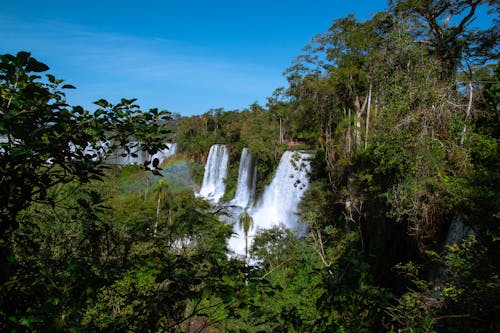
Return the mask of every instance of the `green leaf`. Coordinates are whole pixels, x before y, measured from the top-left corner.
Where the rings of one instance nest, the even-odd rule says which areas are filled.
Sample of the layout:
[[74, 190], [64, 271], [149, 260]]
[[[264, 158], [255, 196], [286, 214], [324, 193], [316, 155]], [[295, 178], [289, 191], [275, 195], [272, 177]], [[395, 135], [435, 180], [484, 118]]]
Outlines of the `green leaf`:
[[20, 65], [22, 66], [26, 64], [32, 53], [24, 51], [21, 51], [17, 53], [16, 58], [18, 65]]
[[76, 89], [76, 87], [70, 84], [66, 84], [62, 86], [62, 89]]
[[16, 59], [17, 58], [10, 54], [5, 54], [1, 56], [2, 60], [7, 63], [8, 62], [15, 62]]
[[46, 74], [47, 77], [50, 83], [55, 83], [56, 79], [54, 75], [50, 74]]
[[42, 322], [44, 320], [40, 317], [31, 316], [29, 317], [23, 318], [20, 322], [21, 325], [29, 327], [32, 323]]
[[79, 106], [75, 106], [74, 108], [73, 106], [73, 111], [76, 113], [80, 114], [84, 114], [85, 113], [85, 109], [84, 111], [83, 107]]
[[90, 209], [90, 206], [88, 202], [86, 200], [79, 198], [78, 200], [77, 198], [77, 203], [84, 208], [88, 209], [89, 207]]
[[49, 68], [48, 66], [43, 63], [40, 62], [33, 58], [28, 59], [28, 63], [26, 69], [27, 72], [43, 72], [48, 70]]
[[104, 108], [109, 107], [111, 106], [109, 102], [108, 101], [104, 99], [101, 99], [92, 103], [95, 104], [99, 106]]

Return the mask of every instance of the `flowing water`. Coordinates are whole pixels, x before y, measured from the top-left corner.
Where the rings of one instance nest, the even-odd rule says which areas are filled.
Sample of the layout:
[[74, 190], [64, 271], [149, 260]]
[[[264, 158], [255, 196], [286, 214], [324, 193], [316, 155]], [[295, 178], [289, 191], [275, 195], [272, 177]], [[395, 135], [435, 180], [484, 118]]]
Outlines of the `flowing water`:
[[256, 160], [254, 156], [249, 152], [247, 148], [243, 148], [240, 160], [238, 178], [236, 191], [233, 199], [230, 203], [231, 205], [243, 208], [246, 208], [252, 205], [255, 197], [255, 193], [257, 176]]
[[296, 151], [286, 151], [283, 155], [270, 185], [265, 188], [262, 198], [255, 208], [251, 212], [255, 227], [263, 229], [268, 229], [276, 225], [283, 224], [287, 227], [296, 231], [300, 234], [304, 232], [304, 226], [298, 224], [297, 208], [302, 196], [309, 186], [309, 181], [308, 174], [310, 170], [310, 164], [308, 160], [312, 155]]
[[142, 165], [145, 161], [149, 161], [153, 162], [154, 158], [158, 158], [160, 164], [164, 162], [167, 159], [175, 155], [176, 151], [176, 143], [167, 143], [167, 148], [159, 151], [155, 154], [151, 156], [151, 155], [144, 151], [137, 152], [135, 157], [131, 155], [121, 156], [126, 153], [125, 149], [119, 149], [106, 159], [106, 163], [117, 165], [126, 165], [135, 164]]
[[202, 186], [197, 195], [215, 203], [218, 203], [225, 193], [225, 180], [227, 176], [228, 164], [229, 157], [227, 148], [225, 145], [215, 144], [210, 149], [205, 169]]
[[[310, 170], [310, 166], [309, 159], [311, 155], [307, 153], [294, 151], [287, 151], [283, 155], [270, 185], [266, 187], [262, 196], [255, 207], [250, 209], [249, 212], [253, 220], [253, 227], [248, 234], [250, 244], [256, 231], [260, 229], [269, 229], [275, 226], [282, 224], [291, 229], [296, 231], [299, 235], [305, 234], [306, 230], [305, 225], [300, 224], [297, 213], [297, 209], [303, 194], [309, 186], [309, 181], [308, 174]], [[241, 257], [245, 252], [245, 237], [244, 232], [240, 229], [236, 222], [234, 230], [236, 233], [229, 241], [229, 248]], [[244, 210], [240, 209], [235, 215], [237, 220], [239, 214]]]

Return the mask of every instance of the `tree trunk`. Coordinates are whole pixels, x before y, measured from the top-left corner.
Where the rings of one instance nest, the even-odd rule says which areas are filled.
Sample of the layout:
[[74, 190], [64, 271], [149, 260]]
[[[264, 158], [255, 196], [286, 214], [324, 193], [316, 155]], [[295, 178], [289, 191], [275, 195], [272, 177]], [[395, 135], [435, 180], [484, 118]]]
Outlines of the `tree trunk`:
[[144, 193], [144, 201], [148, 200], [147, 199], [147, 195], [149, 190], [149, 178], [146, 178], [146, 187]]
[[349, 108], [348, 113], [348, 117], [349, 121], [348, 122], [347, 139], [347, 151], [350, 156], [351, 152], [352, 141], [351, 124], [351, 111]]
[[279, 137], [279, 142], [282, 143], [283, 143], [284, 139], [283, 136], [283, 132], [282, 119], [283, 118], [279, 117], [279, 132], [280, 130]]
[[359, 96], [356, 96], [355, 99], [354, 104], [356, 115], [355, 129], [354, 129], [356, 149], [359, 149], [361, 146], [361, 119], [367, 104], [368, 98], [368, 96], [366, 96], [362, 106], [361, 107]]
[[154, 229], [154, 235], [156, 235], [157, 231], [157, 229], [159, 221], [160, 209], [161, 197], [162, 196], [158, 195], [157, 206], [156, 215], [156, 219]]
[[462, 146], [464, 142], [467, 128], [467, 123], [470, 117], [471, 109], [472, 109], [473, 95], [473, 87], [472, 82], [470, 79], [468, 83], [469, 93], [469, 99], [467, 108], [466, 113], [466, 117], [464, 122], [464, 126], [462, 132], [460, 142], [460, 146]]
[[367, 108], [366, 122], [365, 137], [365, 149], [366, 149], [368, 144], [369, 128], [370, 114], [371, 106], [372, 88], [372, 83], [370, 82], [368, 97]]
[[245, 231], [245, 261], [248, 262], [248, 231]]

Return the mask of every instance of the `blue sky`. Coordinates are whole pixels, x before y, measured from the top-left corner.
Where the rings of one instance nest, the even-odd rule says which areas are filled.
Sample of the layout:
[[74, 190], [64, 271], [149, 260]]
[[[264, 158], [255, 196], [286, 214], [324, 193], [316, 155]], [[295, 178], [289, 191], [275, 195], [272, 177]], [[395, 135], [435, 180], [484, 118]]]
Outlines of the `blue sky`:
[[315, 34], [326, 31], [333, 20], [354, 12], [360, 19], [369, 19], [372, 14], [386, 9], [386, 0], [337, 1], [333, 0], [285, 1], [234, 1], [218, 0], [206, 1], [108, 1], [104, 0], [66, 1], [3, 0], [0, 6], [0, 53], [15, 53], [20, 50], [30, 51], [35, 58], [49, 65], [51, 73], [76, 86], [76, 90], [67, 92], [69, 103], [93, 110], [92, 102], [104, 98], [115, 104], [121, 98], [139, 98], [138, 103], [145, 108], [156, 107], [185, 115], [204, 113], [211, 108], [242, 109], [255, 102], [263, 104], [275, 89], [286, 84], [282, 73]]

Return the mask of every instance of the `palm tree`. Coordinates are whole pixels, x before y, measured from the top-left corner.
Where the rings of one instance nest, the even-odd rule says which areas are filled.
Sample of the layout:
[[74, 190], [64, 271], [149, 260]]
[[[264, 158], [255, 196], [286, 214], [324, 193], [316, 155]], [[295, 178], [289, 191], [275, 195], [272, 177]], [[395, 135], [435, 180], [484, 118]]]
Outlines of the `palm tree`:
[[239, 228], [243, 230], [244, 231], [245, 239], [245, 259], [248, 259], [248, 234], [251, 229], [253, 229], [253, 219], [248, 212], [246, 208], [239, 216], [238, 224]]
[[[162, 203], [162, 201], [166, 201], [166, 197], [168, 196], [169, 188], [168, 183], [164, 180], [162, 179], [158, 180], [158, 181], [153, 189], [153, 192], [155, 192], [157, 196], [157, 200], [156, 219], [154, 229], [154, 235], [156, 235], [159, 221], [160, 219], [160, 210]], [[169, 212], [170, 214], [170, 209]]]

